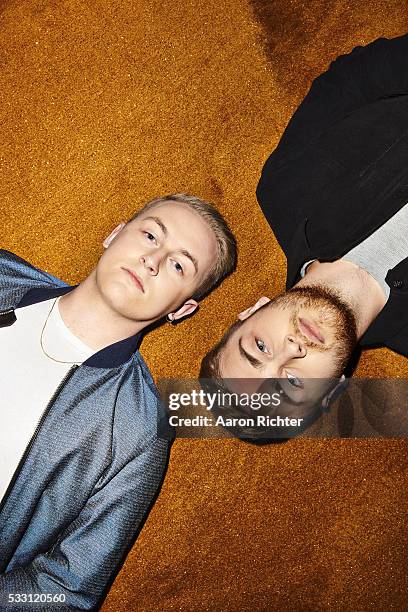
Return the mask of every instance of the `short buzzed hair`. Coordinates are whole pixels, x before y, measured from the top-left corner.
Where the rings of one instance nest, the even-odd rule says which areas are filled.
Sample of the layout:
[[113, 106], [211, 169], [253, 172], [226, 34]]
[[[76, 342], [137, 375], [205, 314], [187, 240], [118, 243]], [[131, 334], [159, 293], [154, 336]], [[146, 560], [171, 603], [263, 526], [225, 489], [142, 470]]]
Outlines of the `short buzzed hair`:
[[235, 270], [237, 263], [237, 246], [235, 237], [224, 218], [212, 204], [195, 196], [182, 193], [169, 194], [155, 198], [149, 201], [129, 219], [129, 223], [152, 208], [162, 203], [169, 202], [176, 202], [183, 203], [198, 214], [207, 224], [213, 233], [216, 240], [217, 248], [217, 258], [207, 275], [191, 297], [197, 301], [203, 299], [207, 294], [221, 283], [221, 281]]

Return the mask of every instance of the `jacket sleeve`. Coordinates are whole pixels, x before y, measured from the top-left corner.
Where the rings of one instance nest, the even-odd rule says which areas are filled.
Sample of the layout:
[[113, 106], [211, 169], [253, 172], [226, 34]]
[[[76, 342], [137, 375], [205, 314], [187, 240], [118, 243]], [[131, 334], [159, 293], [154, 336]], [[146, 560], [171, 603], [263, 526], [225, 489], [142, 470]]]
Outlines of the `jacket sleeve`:
[[9, 594], [45, 594], [59, 595], [60, 602], [65, 596], [65, 605], [58, 603], [43, 604], [39, 607], [29, 603], [10, 606], [10, 610], [21, 610], [27, 612], [32, 609], [54, 611], [61, 609], [78, 610], [94, 610], [119, 570], [122, 561], [152, 503], [162, 481], [167, 462], [169, 444], [166, 440], [155, 439], [141, 454], [127, 463], [115, 474], [104, 478], [101, 486], [96, 486], [91, 496], [76, 519], [63, 531], [51, 550], [39, 555], [26, 567], [12, 570], [0, 576], [0, 610], [7, 610]]
[[408, 34], [394, 39], [380, 38], [364, 47], [360, 46], [354, 48], [350, 54], [339, 56], [322, 75], [315, 79], [307, 95], [293, 116], [281, 140], [285, 143], [299, 143], [306, 144], [318, 137], [332, 124], [361, 107], [380, 99], [408, 93]]

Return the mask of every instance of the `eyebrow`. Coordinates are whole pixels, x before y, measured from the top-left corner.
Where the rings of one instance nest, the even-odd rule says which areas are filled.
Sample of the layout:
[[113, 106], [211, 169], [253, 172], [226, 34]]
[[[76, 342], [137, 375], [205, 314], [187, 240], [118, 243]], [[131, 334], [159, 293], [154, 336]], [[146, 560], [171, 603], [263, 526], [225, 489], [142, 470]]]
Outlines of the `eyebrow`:
[[198, 273], [198, 262], [196, 258], [190, 253], [186, 250], [182, 250], [181, 253], [183, 255], [189, 259], [193, 263], [195, 270], [196, 273]]
[[[153, 216], [148, 216], [150, 217], [145, 217], [145, 220], [151, 220], [157, 223], [162, 231], [165, 237], [169, 236], [168, 235], [168, 231], [167, 228], [159, 217]], [[186, 257], [191, 261], [194, 266], [196, 274], [197, 272], [198, 274], [198, 262], [196, 258], [188, 251], [184, 249], [179, 252]]]
[[240, 338], [238, 342], [239, 349], [241, 356], [249, 362], [254, 368], [258, 368], [262, 367], [263, 363], [261, 361], [254, 357], [245, 350], [242, 345], [242, 338]]
[[158, 224], [164, 235], [165, 236], [169, 235], [168, 234], [168, 231], [166, 226], [164, 224], [159, 217], [153, 216], [148, 216], [150, 217], [145, 217], [145, 220], [152, 220]]
[[301, 399], [300, 399], [297, 401], [293, 398], [286, 393], [288, 392], [283, 391], [284, 398], [284, 402], [282, 403], [286, 403], [295, 406], [299, 406], [303, 405], [304, 401]]

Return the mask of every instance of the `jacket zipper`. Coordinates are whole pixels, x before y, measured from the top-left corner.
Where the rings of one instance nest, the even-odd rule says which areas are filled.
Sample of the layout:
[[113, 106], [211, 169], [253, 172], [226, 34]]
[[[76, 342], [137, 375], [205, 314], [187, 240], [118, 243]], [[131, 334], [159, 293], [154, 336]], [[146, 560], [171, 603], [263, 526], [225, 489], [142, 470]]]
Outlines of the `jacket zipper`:
[[32, 436], [26, 447], [3, 497], [0, 503], [0, 514], [4, 506], [19, 475], [29, 453], [40, 430], [51, 408], [57, 397], [68, 380], [79, 367], [76, 363], [70, 369], [59, 384], [53, 395], [43, 411]]

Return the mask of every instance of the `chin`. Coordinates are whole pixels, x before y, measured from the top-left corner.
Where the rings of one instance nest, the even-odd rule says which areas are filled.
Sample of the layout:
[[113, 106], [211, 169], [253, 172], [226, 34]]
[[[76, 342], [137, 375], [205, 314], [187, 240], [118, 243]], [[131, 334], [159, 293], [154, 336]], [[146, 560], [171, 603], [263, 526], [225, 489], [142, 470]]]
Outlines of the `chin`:
[[100, 288], [100, 293], [103, 300], [108, 307], [123, 316], [127, 316], [125, 313], [129, 311], [130, 298], [129, 295], [129, 290], [121, 283], [116, 281], [110, 282]]

